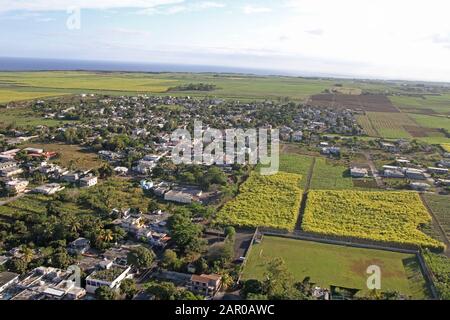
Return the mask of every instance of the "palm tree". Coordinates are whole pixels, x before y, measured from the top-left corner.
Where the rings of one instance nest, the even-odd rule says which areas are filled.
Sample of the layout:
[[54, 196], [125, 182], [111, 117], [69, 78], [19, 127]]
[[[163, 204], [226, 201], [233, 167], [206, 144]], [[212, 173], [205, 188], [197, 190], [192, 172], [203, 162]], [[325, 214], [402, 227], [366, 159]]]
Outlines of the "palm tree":
[[23, 255], [23, 259], [26, 263], [30, 263], [33, 259], [34, 257], [34, 250], [26, 246], [22, 246], [21, 250]]
[[71, 223], [71, 230], [72, 232], [76, 232], [76, 233], [81, 229], [81, 225], [79, 221], [75, 220]]
[[101, 235], [100, 236], [102, 240], [107, 242], [111, 242], [114, 238], [113, 232], [109, 229], [105, 229], [101, 231]]

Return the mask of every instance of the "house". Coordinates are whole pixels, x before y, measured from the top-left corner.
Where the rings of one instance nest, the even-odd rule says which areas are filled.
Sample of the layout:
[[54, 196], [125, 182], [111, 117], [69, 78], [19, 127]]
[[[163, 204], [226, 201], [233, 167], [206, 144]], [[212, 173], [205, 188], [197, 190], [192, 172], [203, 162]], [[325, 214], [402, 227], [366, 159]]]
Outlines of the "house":
[[401, 166], [409, 165], [410, 163], [410, 161], [406, 159], [401, 158], [397, 158], [399, 159], [396, 159], [396, 163]]
[[189, 289], [194, 292], [208, 297], [212, 297], [219, 291], [221, 287], [222, 277], [216, 274], [211, 274], [209, 275], [203, 274], [201, 275], [192, 275], [190, 279]]
[[336, 155], [336, 156], [340, 155], [340, 148], [338, 147], [324, 147], [321, 149], [321, 153], [325, 155]]
[[63, 190], [65, 187], [57, 183], [50, 183], [36, 188], [33, 190], [35, 193], [39, 193], [47, 195], [52, 195], [58, 192]]
[[82, 293], [83, 289], [76, 286], [75, 282], [73, 280], [73, 271], [64, 270], [50, 267], [37, 267], [22, 280], [11, 287], [13, 294], [12, 300], [63, 300], [69, 292], [77, 291], [77, 292]]
[[125, 167], [121, 167], [119, 166], [114, 168], [114, 172], [118, 175], [126, 175], [128, 173], [129, 169]]
[[150, 172], [156, 166], [156, 162], [152, 161], [142, 160], [141, 159], [133, 169], [136, 172], [140, 174], [146, 174]]
[[440, 174], [448, 174], [449, 170], [450, 169], [445, 168], [433, 167], [428, 167], [427, 170], [429, 173]]
[[353, 167], [351, 168], [350, 169], [350, 173], [352, 177], [356, 178], [360, 178], [367, 177], [368, 175], [368, 170], [364, 168], [361, 168]]
[[437, 181], [439, 185], [444, 186], [450, 186], [450, 179], [438, 179]]
[[5, 265], [3, 264], [7, 264], [5, 263], [10, 260], [10, 258], [2, 255], [1, 257], [0, 255], [0, 266]]
[[28, 154], [40, 154], [44, 153], [44, 150], [39, 148], [35, 148], [29, 147], [22, 150], [24, 151]]
[[81, 237], [68, 244], [68, 251], [73, 254], [83, 254], [87, 252], [90, 248], [90, 242], [88, 239], [82, 238]]
[[450, 160], [444, 159], [440, 161], [439, 161], [438, 165], [442, 166], [443, 167], [450, 168]]
[[61, 180], [68, 183], [77, 183], [80, 178], [79, 174], [77, 173], [71, 172], [64, 175], [62, 175]]
[[14, 166], [15, 167], [10, 167], [5, 169], [1, 169], [0, 172], [0, 176], [9, 178], [10, 177], [23, 173], [23, 171], [21, 168]]
[[410, 182], [410, 186], [413, 190], [424, 191], [430, 189], [431, 187], [430, 185], [426, 183], [416, 182], [412, 182], [411, 184]]
[[4, 291], [9, 287], [17, 283], [18, 283], [19, 276], [20, 275], [15, 273], [9, 272], [1, 272], [0, 275], [0, 293], [2, 293]]
[[383, 175], [387, 178], [405, 178], [405, 174], [400, 170], [394, 169], [384, 169]]
[[164, 194], [164, 200], [169, 201], [186, 204], [190, 204], [194, 201], [198, 201], [198, 196], [199, 198], [202, 194], [202, 190], [198, 189], [194, 187], [178, 187], [171, 190]]
[[394, 153], [399, 151], [398, 147], [394, 144], [385, 142], [381, 142], [380, 144], [383, 149], [389, 152], [390, 152]]
[[12, 161], [8, 161], [6, 162], [1, 162], [0, 165], [0, 170], [3, 170], [11, 168], [17, 167], [17, 162]]
[[16, 194], [17, 194], [21, 193], [25, 191], [29, 183], [29, 181], [20, 179], [15, 179], [17, 180], [13, 180], [6, 182], [6, 189], [7, 189], [9, 193]]
[[294, 142], [298, 142], [302, 141], [303, 137], [303, 132], [301, 131], [296, 131], [292, 134], [292, 138]]
[[121, 266], [115, 264], [106, 269], [95, 271], [89, 275], [86, 279], [86, 291], [89, 293], [94, 294], [97, 288], [104, 286], [106, 286], [112, 289], [118, 289], [121, 283], [128, 275], [132, 267], [126, 266]]
[[91, 187], [97, 184], [98, 181], [97, 177], [93, 176], [88, 176], [80, 179], [80, 186], [83, 187]]
[[405, 175], [408, 179], [419, 180], [424, 180], [427, 178], [423, 170], [411, 168], [407, 168], [405, 171]]

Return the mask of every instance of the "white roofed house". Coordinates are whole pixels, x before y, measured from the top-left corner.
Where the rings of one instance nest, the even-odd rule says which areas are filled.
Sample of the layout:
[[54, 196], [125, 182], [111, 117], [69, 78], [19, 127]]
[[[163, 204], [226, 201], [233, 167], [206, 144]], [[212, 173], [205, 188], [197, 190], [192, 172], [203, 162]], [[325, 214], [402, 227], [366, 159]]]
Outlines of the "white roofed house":
[[361, 178], [368, 177], [368, 170], [364, 168], [351, 167], [350, 169], [350, 173], [352, 177], [357, 178]]
[[126, 279], [131, 269], [129, 266], [123, 266], [114, 264], [108, 268], [103, 270], [95, 271], [86, 278], [86, 291], [89, 293], [94, 294], [97, 288], [104, 286], [108, 287], [112, 289], [118, 289], [122, 281]]
[[98, 182], [98, 181], [97, 177], [93, 176], [87, 176], [82, 178], [81, 178], [79, 182], [80, 182], [80, 187], [91, 187], [97, 184]]
[[24, 192], [29, 184], [29, 181], [21, 179], [15, 179], [17, 180], [13, 180], [6, 182], [6, 188], [9, 193], [14, 194], [18, 194]]
[[63, 190], [65, 187], [57, 183], [51, 183], [49, 184], [48, 184], [41, 186], [38, 187], [33, 190], [35, 193], [39, 193], [47, 195], [52, 195], [58, 192]]
[[407, 168], [405, 171], [405, 175], [408, 179], [419, 180], [424, 180], [427, 178], [424, 171], [419, 169], [411, 168]]
[[164, 194], [164, 200], [169, 201], [186, 204], [190, 204], [194, 201], [199, 201], [198, 196], [199, 198], [202, 194], [202, 190], [199, 189], [194, 187], [177, 187], [173, 189]]

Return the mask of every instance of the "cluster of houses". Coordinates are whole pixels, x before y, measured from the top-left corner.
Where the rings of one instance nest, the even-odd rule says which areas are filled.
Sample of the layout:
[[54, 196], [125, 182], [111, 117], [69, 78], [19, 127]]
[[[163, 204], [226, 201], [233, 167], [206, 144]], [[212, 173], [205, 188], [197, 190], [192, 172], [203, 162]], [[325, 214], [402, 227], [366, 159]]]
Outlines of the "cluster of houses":
[[193, 202], [201, 202], [202, 200], [203, 191], [195, 186], [182, 186], [171, 183], [164, 181], [157, 183], [151, 181], [143, 180], [140, 182], [141, 188], [145, 191], [151, 191], [155, 195], [167, 201], [172, 202], [183, 204], [190, 204]]
[[[91, 174], [87, 171], [72, 172], [53, 163], [47, 161], [56, 156], [56, 152], [47, 151], [46, 153], [43, 149], [35, 148], [25, 148], [23, 149], [13, 149], [0, 153], [0, 177], [4, 182], [5, 187], [8, 194], [16, 195], [27, 191], [30, 181], [17, 177], [26, 173], [31, 174], [38, 172], [46, 178], [55, 182], [36, 187], [32, 191], [36, 193], [51, 195], [64, 189], [60, 183], [67, 183], [83, 187], [90, 187], [96, 185], [98, 181], [96, 177]], [[32, 162], [20, 161], [15, 161], [20, 151], [33, 159], [37, 160]]]
[[41, 267], [36, 268], [22, 278], [17, 274], [10, 272], [0, 272], [0, 300], [77, 300], [83, 298], [86, 294], [86, 290], [78, 285], [74, 276], [75, 270], [69, 271], [51, 267]]

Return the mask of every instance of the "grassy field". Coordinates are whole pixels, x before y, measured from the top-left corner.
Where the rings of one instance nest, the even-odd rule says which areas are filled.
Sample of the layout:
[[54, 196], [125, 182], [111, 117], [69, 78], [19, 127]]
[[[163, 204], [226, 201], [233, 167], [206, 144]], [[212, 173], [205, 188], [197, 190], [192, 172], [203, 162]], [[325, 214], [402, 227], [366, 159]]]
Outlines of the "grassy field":
[[30, 108], [20, 107], [18, 108], [0, 109], [0, 128], [4, 128], [11, 124], [14, 124], [21, 127], [41, 125], [50, 126], [57, 126], [71, 121], [66, 121], [51, 119], [45, 119], [36, 115]]
[[378, 137], [379, 135], [378, 131], [375, 129], [371, 122], [369, 117], [365, 114], [366, 115], [357, 115], [356, 118], [357, 122], [364, 130], [367, 134], [368, 135], [374, 137]]
[[403, 126], [407, 126], [416, 127], [417, 125], [414, 121], [409, 118], [406, 114], [400, 113], [371, 112], [367, 112], [367, 115], [369, 118], [374, 130], [381, 136], [384, 138], [410, 138], [412, 137], [408, 131]]
[[273, 99], [284, 97], [289, 97], [296, 100], [306, 100], [310, 95], [319, 93], [332, 86], [334, 82], [330, 80], [320, 80], [289, 77], [262, 77], [241, 75], [211, 74], [162, 73], [155, 74], [145, 73], [136, 73], [64, 72], [0, 72], [0, 84], [5, 92], [5, 101], [25, 99], [26, 93], [22, 90], [35, 91], [31, 94], [38, 95], [44, 93], [50, 95], [58, 95], [71, 93], [92, 92], [105, 92], [110, 93], [115, 91], [119, 94], [128, 93], [140, 93], [165, 94], [169, 88], [191, 83], [207, 83], [217, 85], [217, 90], [209, 92], [187, 91], [171, 92], [170, 95], [215, 96], [224, 98], [250, 100]]
[[423, 97], [395, 96], [389, 97], [393, 104], [406, 112], [409, 112], [423, 114], [435, 113], [439, 114], [450, 115], [450, 94], [442, 94], [444, 95], [434, 96], [429, 95]]
[[40, 148], [46, 151], [50, 151], [57, 152], [59, 156], [53, 161], [61, 165], [66, 168], [72, 165], [76, 168], [83, 169], [90, 169], [97, 168], [101, 166], [103, 162], [96, 153], [90, 152], [85, 150], [81, 147], [77, 145], [68, 145], [60, 143], [43, 144], [35, 143], [30, 143], [22, 145], [22, 147], [27, 147]]
[[440, 224], [443, 228], [448, 238], [450, 238], [450, 198], [447, 196], [438, 195], [434, 194], [424, 194], [426, 201], [437, 218]]
[[3, 103], [11, 101], [27, 100], [48, 97], [58, 95], [53, 92], [43, 92], [25, 91], [11, 90], [9, 89], [5, 90], [0, 88], [0, 103]]
[[316, 158], [316, 161], [312, 177], [310, 189], [353, 189], [353, 184], [352, 179], [349, 175], [348, 168], [339, 164], [334, 163], [330, 160], [320, 157], [322, 158]]
[[418, 229], [422, 224], [431, 224], [431, 217], [417, 193], [410, 192], [362, 191], [345, 190], [335, 191], [319, 191], [313, 190], [309, 192], [305, 211], [302, 222], [302, 230], [318, 234], [365, 239], [389, 243], [420, 246], [440, 249], [444, 249], [444, 244], [430, 237]]
[[239, 194], [236, 198], [228, 202], [218, 214], [216, 221], [221, 224], [250, 227], [264, 227], [277, 228], [285, 230], [293, 230], [295, 226], [299, 212], [302, 191], [299, 186], [300, 181], [302, 177], [299, 175], [281, 172], [275, 175], [263, 176], [256, 173], [252, 173], [245, 183], [240, 187]]
[[368, 275], [366, 271], [369, 266], [376, 265], [381, 268], [381, 291], [397, 291], [408, 296], [418, 299], [427, 298], [428, 294], [426, 284], [414, 255], [386, 251], [356, 248], [275, 237], [265, 236], [260, 244], [254, 244], [243, 273], [243, 279], [264, 279], [264, 274], [269, 260], [278, 257], [283, 258], [287, 266], [297, 281], [301, 281], [306, 277], [310, 277], [312, 281], [326, 288], [331, 285], [357, 289], [361, 290], [360, 295], [368, 294], [366, 283]]
[[445, 129], [450, 132], [450, 118], [446, 117], [431, 116], [415, 114], [409, 114], [410, 117], [421, 126], [427, 128], [441, 129]]
[[300, 182], [300, 187], [304, 189], [306, 182], [306, 178], [308, 174], [313, 158], [309, 156], [305, 155], [291, 154], [280, 154], [280, 171], [297, 174], [301, 175], [303, 177]]

